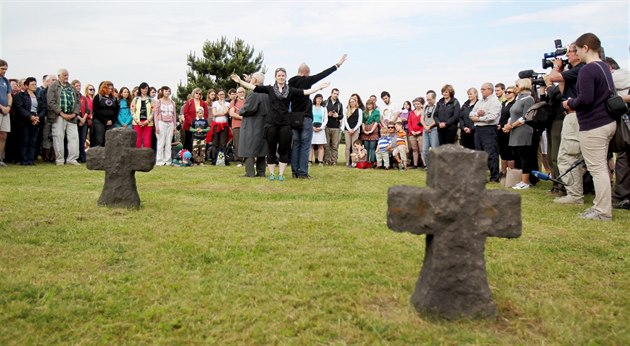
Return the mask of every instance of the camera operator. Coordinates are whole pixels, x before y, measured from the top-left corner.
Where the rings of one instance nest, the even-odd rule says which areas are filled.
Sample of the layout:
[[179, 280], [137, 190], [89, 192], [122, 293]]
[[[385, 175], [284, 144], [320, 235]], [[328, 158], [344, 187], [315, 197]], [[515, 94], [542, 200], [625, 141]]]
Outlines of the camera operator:
[[[575, 161], [582, 159], [578, 137], [579, 133], [579, 127], [575, 111], [572, 110], [565, 115], [562, 121], [562, 126], [552, 126], [550, 137], [557, 138], [557, 132], [560, 131], [560, 142], [557, 153], [557, 165], [560, 173], [566, 172]], [[557, 58], [553, 63], [553, 69], [548, 76], [549, 83], [559, 83], [559, 88], [563, 95], [563, 99], [576, 98], [578, 94], [577, 91], [577, 82], [579, 70], [585, 65], [576, 54], [577, 50], [575, 43], [571, 43], [566, 54], [568, 61], [572, 68], [564, 70], [564, 64], [562, 59]], [[562, 204], [583, 204], [583, 185], [581, 169], [575, 168], [563, 177], [563, 182], [565, 183], [566, 195], [555, 199], [554, 202]], [[550, 141], [551, 151], [553, 156], [557, 141]]]

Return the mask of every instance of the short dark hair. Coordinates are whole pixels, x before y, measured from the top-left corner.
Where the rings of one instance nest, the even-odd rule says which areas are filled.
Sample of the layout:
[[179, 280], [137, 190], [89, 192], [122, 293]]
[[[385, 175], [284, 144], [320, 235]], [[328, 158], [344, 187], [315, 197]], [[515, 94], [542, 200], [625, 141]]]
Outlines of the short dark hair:
[[428, 94], [432, 94], [434, 98], [438, 95], [437, 94], [434, 90], [431, 89], [426, 92], [427, 96]]
[[391, 97], [390, 93], [386, 91], [382, 91], [380, 95], [381, 97], [381, 99], [386, 96], [391, 98]]
[[6, 61], [2, 59], [0, 59], [0, 66], [8, 66], [8, 65], [7, 61]]
[[236, 89], [232, 88], [231, 87], [228, 91], [228, 94], [231, 94], [236, 93]]
[[27, 77], [24, 82], [24, 86], [28, 87], [29, 84], [34, 81], [36, 82], [36, 78], [32, 77]]
[[501, 90], [505, 90], [506, 88], [504, 84], [502, 83], [498, 83], [493, 87], [497, 88], [498, 86]]
[[335, 88], [334, 87], [331, 91], [331, 94], [336, 91], [339, 92], [339, 89]]
[[620, 67], [616, 61], [612, 58], [611, 57], [607, 57], [606, 56], [605, 61], [613, 70], [619, 70], [620, 68]]
[[43, 83], [46, 79], [48, 75], [46, 74], [42, 76], [42, 81]]

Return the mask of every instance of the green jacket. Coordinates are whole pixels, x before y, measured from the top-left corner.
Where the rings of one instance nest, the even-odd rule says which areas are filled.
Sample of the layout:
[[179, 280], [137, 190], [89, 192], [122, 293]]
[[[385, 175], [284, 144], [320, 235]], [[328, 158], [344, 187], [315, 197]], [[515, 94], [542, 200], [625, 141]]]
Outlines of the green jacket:
[[[58, 80], [48, 87], [47, 94], [47, 103], [48, 107], [47, 118], [51, 123], [55, 123], [61, 112], [61, 91], [62, 87], [61, 82]], [[74, 93], [76, 101], [72, 113], [77, 115], [80, 114], [80, 96], [78, 92], [73, 88], [72, 89]], [[69, 122], [76, 123], [77, 121], [77, 116]]]

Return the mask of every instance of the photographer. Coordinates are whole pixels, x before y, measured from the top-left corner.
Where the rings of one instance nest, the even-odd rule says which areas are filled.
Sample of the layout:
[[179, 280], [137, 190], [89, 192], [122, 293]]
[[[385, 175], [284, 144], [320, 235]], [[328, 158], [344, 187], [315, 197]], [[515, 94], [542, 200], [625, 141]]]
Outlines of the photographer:
[[566, 110], [575, 110], [578, 116], [579, 130], [579, 145], [588, 169], [592, 173], [595, 189], [594, 205], [578, 216], [584, 219], [607, 221], [612, 219], [611, 187], [607, 159], [608, 145], [616, 130], [616, 123], [614, 118], [607, 110], [605, 105], [610, 96], [608, 86], [613, 84], [611, 72], [606, 64], [601, 61], [600, 57], [602, 53], [601, 41], [597, 36], [591, 33], [587, 33], [580, 36], [576, 41], [577, 53], [581, 60], [586, 63], [580, 73], [578, 80], [580, 87], [578, 96], [562, 103]]
[[[575, 110], [569, 110], [565, 116], [560, 129], [556, 126], [552, 125], [551, 138], [557, 137], [557, 131], [560, 130], [560, 142], [557, 155], [558, 169], [560, 173], [566, 172], [575, 161], [582, 159], [578, 137], [579, 133], [579, 128]], [[585, 65], [576, 54], [577, 48], [574, 42], [569, 47], [566, 54], [568, 61], [572, 68], [565, 70], [561, 59], [556, 59], [553, 64], [553, 69], [548, 76], [548, 81], [559, 83], [559, 88], [563, 95], [563, 99], [576, 98], [578, 94], [577, 91], [577, 80], [580, 69]], [[566, 196], [555, 198], [554, 202], [562, 204], [583, 204], [583, 185], [581, 169], [576, 168], [562, 178], [565, 184]], [[551, 141], [551, 151], [553, 157], [555, 142]]]

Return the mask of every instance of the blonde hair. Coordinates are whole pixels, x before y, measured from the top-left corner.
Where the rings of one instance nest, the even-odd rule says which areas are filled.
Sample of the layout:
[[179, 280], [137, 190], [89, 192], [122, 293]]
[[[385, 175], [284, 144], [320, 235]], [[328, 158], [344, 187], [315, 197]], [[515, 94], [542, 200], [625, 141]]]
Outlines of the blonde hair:
[[517, 92], [522, 92], [520, 91], [526, 90], [531, 91], [532, 89], [532, 84], [531, 79], [527, 78], [525, 78], [517, 80], [518, 89]]

